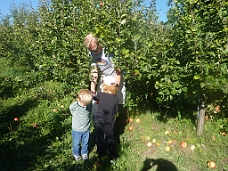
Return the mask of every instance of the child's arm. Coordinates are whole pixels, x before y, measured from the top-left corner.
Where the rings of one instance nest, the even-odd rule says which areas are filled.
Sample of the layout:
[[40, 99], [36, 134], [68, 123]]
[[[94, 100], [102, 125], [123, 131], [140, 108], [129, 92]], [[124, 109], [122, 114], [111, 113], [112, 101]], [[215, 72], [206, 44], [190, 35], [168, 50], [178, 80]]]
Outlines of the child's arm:
[[96, 86], [98, 78], [98, 71], [97, 67], [95, 63], [94, 62], [91, 66], [91, 70], [90, 73], [92, 78], [91, 83], [91, 90], [94, 95], [96, 92]]
[[116, 73], [115, 77], [116, 79], [116, 86], [119, 87], [120, 86], [121, 78], [121, 70], [117, 68], [115, 69]]

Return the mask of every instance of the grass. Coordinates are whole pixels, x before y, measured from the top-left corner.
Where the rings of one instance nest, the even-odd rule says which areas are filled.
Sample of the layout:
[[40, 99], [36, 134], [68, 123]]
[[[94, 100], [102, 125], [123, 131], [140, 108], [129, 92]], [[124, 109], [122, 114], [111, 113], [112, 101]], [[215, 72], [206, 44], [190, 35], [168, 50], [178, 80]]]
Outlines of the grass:
[[[90, 159], [86, 162], [76, 162], [71, 155], [71, 147], [72, 143], [71, 134], [71, 116], [69, 112], [68, 107], [73, 100], [71, 95], [64, 95], [62, 84], [50, 81], [31, 89], [21, 90], [8, 96], [4, 96], [4, 90], [1, 92], [0, 107], [0, 152], [1, 156], [0, 163], [0, 171], [7, 171], [11, 170], [18, 171], [82, 171], [104, 171], [108, 170], [112, 171], [145, 171], [149, 170], [160, 171], [207, 171], [212, 170], [207, 167], [207, 161], [213, 160], [217, 166], [215, 170], [220, 171], [228, 171], [228, 157], [227, 153], [228, 149], [228, 135], [224, 136], [220, 134], [221, 127], [227, 126], [227, 121], [225, 118], [216, 120], [210, 120], [206, 121], [203, 136], [197, 136], [195, 123], [192, 119], [176, 117], [164, 117], [160, 112], [152, 111], [144, 107], [134, 111], [122, 111], [117, 119], [115, 128], [118, 147], [119, 157], [110, 163], [106, 158], [100, 166], [95, 164], [97, 160], [95, 139], [93, 126], [91, 126], [90, 155]], [[187, 143], [187, 148], [181, 148], [180, 143], [183, 141]], [[170, 151], [166, 151], [166, 146], [170, 147]], [[129, 118], [133, 118], [131, 122], [127, 122]], [[13, 119], [18, 117], [18, 122]], [[133, 130], [129, 131], [130, 126]], [[150, 141], [150, 147], [147, 146]], [[172, 144], [168, 143], [172, 140]]]

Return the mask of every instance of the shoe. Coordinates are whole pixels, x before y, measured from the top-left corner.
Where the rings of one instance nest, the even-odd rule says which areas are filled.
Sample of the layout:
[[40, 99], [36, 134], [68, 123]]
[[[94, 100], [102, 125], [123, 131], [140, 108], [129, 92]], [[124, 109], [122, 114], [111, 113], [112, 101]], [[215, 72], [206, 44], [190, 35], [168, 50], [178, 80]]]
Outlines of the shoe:
[[87, 160], [88, 159], [88, 155], [87, 154], [83, 154], [82, 157], [83, 160]]
[[78, 161], [82, 158], [80, 156], [73, 155], [76, 161]]

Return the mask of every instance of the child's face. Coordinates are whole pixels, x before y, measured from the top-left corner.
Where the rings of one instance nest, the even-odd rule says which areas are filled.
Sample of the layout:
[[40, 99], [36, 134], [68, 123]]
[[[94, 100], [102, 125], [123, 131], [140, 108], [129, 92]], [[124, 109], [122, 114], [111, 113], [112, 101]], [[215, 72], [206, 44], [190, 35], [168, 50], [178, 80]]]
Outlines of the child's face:
[[98, 44], [93, 41], [91, 41], [90, 45], [88, 50], [94, 53], [95, 54], [100, 54], [101, 52], [101, 46], [98, 45], [100, 44]]

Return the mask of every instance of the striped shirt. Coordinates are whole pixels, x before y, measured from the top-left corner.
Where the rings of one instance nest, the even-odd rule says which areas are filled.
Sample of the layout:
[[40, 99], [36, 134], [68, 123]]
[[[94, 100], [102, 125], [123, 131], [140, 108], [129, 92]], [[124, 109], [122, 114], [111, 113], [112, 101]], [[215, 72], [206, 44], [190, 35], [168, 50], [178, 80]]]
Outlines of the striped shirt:
[[85, 107], [79, 105], [78, 102], [75, 102], [71, 104], [69, 108], [70, 112], [72, 115], [72, 129], [75, 131], [80, 132], [84, 132], [88, 130], [90, 126], [90, 113], [92, 106], [92, 104], [89, 105]]
[[102, 73], [102, 75], [107, 76], [114, 76], [115, 74], [114, 65], [112, 60], [112, 56], [113, 58], [114, 54], [105, 54], [105, 50], [103, 47], [101, 54], [96, 54], [92, 52], [89, 52], [89, 53], [92, 58], [92, 64], [94, 64], [95, 63], [98, 67], [99, 65], [100, 70]]

